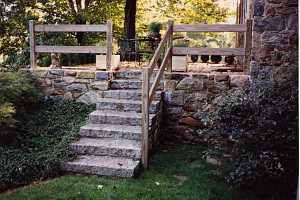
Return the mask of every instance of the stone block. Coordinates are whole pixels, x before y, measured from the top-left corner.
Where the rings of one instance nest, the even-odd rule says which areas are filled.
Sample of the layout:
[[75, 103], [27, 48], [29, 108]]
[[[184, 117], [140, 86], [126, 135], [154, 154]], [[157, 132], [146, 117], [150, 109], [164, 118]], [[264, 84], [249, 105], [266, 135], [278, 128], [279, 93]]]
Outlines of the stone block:
[[185, 78], [179, 82], [179, 83], [176, 88], [176, 89], [181, 90], [197, 91], [202, 90], [204, 89], [203, 82], [202, 80], [201, 82], [201, 80], [189, 77], [187, 77]]
[[187, 71], [187, 56], [172, 56], [172, 71], [176, 71], [185, 72]]
[[164, 91], [168, 91], [169, 90], [174, 91], [176, 88], [176, 84], [177, 86], [178, 81], [174, 80], [165, 80], [164, 83]]
[[229, 77], [229, 75], [227, 74], [219, 74], [215, 75], [215, 78], [214, 78], [216, 82], [227, 81], [228, 81]]
[[96, 81], [90, 84], [92, 85], [90, 87], [95, 90], [102, 90], [100, 91], [108, 90], [109, 86], [109, 82], [107, 81]]
[[87, 92], [80, 96], [77, 100], [77, 102], [81, 102], [89, 105], [94, 104], [96, 104], [100, 98], [98, 94], [96, 94], [98, 93], [94, 91], [91, 91]]
[[242, 88], [250, 84], [250, 76], [246, 75], [231, 75], [230, 78], [230, 86], [231, 88], [235, 87]]
[[63, 99], [66, 100], [73, 100], [73, 96], [71, 92], [67, 92], [66, 94], [65, 92]]
[[177, 106], [181, 106], [184, 105], [184, 94], [185, 94], [183, 90], [177, 90], [175, 91], [166, 91], [164, 97], [165, 102], [169, 105]]
[[65, 81], [67, 83], [74, 83], [76, 80], [76, 78], [71, 76], [65, 76], [64, 78], [63, 76], [63, 81]]
[[253, 5], [253, 15], [256, 16], [263, 16], [264, 12], [265, 3], [264, 0], [254, 0]]
[[78, 73], [77, 71], [77, 76], [76, 77], [80, 79], [94, 79], [95, 77], [95, 72], [85, 71], [79, 71]]
[[64, 76], [64, 70], [62, 69], [49, 69], [48, 73], [49, 72], [48, 74], [58, 76]]
[[75, 71], [69, 70], [65, 70], [65, 76], [76, 76], [77, 74], [77, 72]]
[[[97, 69], [102, 70], [107, 70], [106, 61], [106, 55], [96, 55], [96, 65]], [[112, 55], [111, 65], [113, 69], [117, 68], [119, 66], [120, 60], [120, 55]]]
[[164, 74], [164, 79], [180, 80], [185, 79], [183, 78], [189, 77], [189, 74], [185, 73], [178, 73], [174, 72], [170, 73], [166, 72]]
[[69, 85], [66, 87], [66, 91], [77, 92], [86, 92], [87, 90], [87, 88], [85, 84], [76, 83], [72, 83], [74, 84]]
[[97, 71], [95, 77], [96, 80], [105, 81], [109, 79], [109, 72], [105, 71]]

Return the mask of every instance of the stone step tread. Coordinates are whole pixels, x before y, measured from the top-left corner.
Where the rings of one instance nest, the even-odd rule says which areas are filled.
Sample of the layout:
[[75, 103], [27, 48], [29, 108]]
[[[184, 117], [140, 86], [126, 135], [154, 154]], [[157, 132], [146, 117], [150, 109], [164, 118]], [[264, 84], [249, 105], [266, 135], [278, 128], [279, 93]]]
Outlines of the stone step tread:
[[[111, 81], [111, 88], [114, 89], [141, 89], [142, 87], [142, 80], [134, 79], [115, 79]], [[163, 86], [163, 81], [161, 81], [159, 87], [157, 88], [162, 88]], [[150, 84], [152, 84], [152, 81], [150, 81]]]
[[[109, 116], [115, 117], [130, 118], [135, 119], [137, 118], [142, 119], [142, 113], [130, 112], [125, 112], [110, 110], [96, 110], [89, 114], [91, 116], [96, 116], [111, 117]], [[149, 114], [149, 119], [150, 119], [154, 118], [156, 114]]]
[[[140, 100], [135, 100], [123, 99], [119, 99], [105, 98], [101, 98], [97, 101], [100, 103], [100, 102], [115, 103], [130, 104], [136, 104], [141, 105], [142, 103], [142, 101]], [[158, 101], [152, 101], [152, 104], [157, 104], [160, 102]]]
[[[141, 100], [142, 92], [142, 90], [138, 89], [133, 90], [131, 89], [113, 89], [115, 90], [100, 91], [99, 93], [102, 98], [109, 98], [126, 99]], [[156, 91], [155, 99], [158, 100], [160, 100], [161, 99], [162, 91], [158, 91], [160, 90]]]
[[63, 167], [64, 170], [69, 171], [82, 173], [91, 174], [111, 176], [130, 177], [134, 176], [135, 171], [139, 168], [140, 162], [141, 161], [124, 158], [114, 157], [108, 156], [104, 156], [84, 155], [80, 155], [82, 156], [78, 156], [76, 160], [64, 163], [62, 167]]
[[118, 139], [110, 138], [86, 138], [82, 137], [77, 141], [72, 143], [71, 146], [93, 147], [111, 148], [120, 149], [128, 149], [137, 151], [141, 150], [141, 143], [135, 140]]
[[80, 128], [84, 130], [85, 130], [106, 131], [113, 131], [124, 132], [128, 132], [132, 133], [141, 134], [141, 126], [132, 126], [124, 125], [106, 124], [98, 124], [88, 123], [88, 124]]

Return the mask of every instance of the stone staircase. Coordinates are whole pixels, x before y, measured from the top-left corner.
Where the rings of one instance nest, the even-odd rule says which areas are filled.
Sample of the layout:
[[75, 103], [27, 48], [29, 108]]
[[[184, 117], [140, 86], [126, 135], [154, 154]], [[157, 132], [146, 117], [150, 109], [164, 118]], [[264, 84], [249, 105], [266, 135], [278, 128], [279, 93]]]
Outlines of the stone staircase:
[[[80, 139], [70, 145], [71, 147], [78, 155], [77, 159], [63, 164], [63, 169], [67, 171], [90, 174], [113, 176], [130, 177], [134, 176], [138, 172], [141, 165], [141, 127], [142, 123], [141, 111], [142, 107], [141, 94], [142, 81], [140, 80], [142, 75], [141, 71], [124, 71], [114, 73], [115, 79], [111, 81], [110, 90], [104, 91], [100, 91], [99, 94], [102, 98], [98, 102], [96, 106], [96, 111], [89, 114], [88, 123], [80, 129]], [[153, 102], [150, 107], [150, 114], [149, 118], [150, 132], [159, 131], [159, 126], [161, 110], [161, 92], [158, 91]]]

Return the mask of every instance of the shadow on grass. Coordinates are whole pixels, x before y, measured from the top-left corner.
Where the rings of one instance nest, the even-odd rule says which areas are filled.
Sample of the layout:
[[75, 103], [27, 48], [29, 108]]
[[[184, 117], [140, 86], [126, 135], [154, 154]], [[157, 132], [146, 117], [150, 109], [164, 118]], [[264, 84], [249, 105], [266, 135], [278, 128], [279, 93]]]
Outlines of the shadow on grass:
[[104, 199], [153, 200], [181, 200], [185, 199], [192, 200], [214, 200], [251, 199], [248, 194], [243, 193], [231, 190], [224, 182], [222, 175], [216, 175], [217, 166], [207, 164], [202, 158], [204, 148], [200, 146], [182, 145], [165, 145], [160, 147], [152, 158], [150, 169], [141, 173], [139, 177], [135, 178], [118, 178], [82, 175], [70, 174], [48, 181], [42, 184], [29, 185], [11, 192], [0, 195], [0, 199], [15, 200], [24, 200], [28, 199], [32, 200], [49, 199]]

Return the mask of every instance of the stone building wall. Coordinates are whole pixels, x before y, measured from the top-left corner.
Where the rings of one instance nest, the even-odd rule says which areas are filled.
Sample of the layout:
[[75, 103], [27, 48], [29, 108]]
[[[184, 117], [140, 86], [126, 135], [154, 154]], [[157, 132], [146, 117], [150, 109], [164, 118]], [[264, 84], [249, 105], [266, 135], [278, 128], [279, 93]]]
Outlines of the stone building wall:
[[250, 70], [252, 78], [279, 80], [289, 78], [291, 73], [297, 73], [298, 67], [298, 0], [253, 0], [253, 42], [252, 60]]

